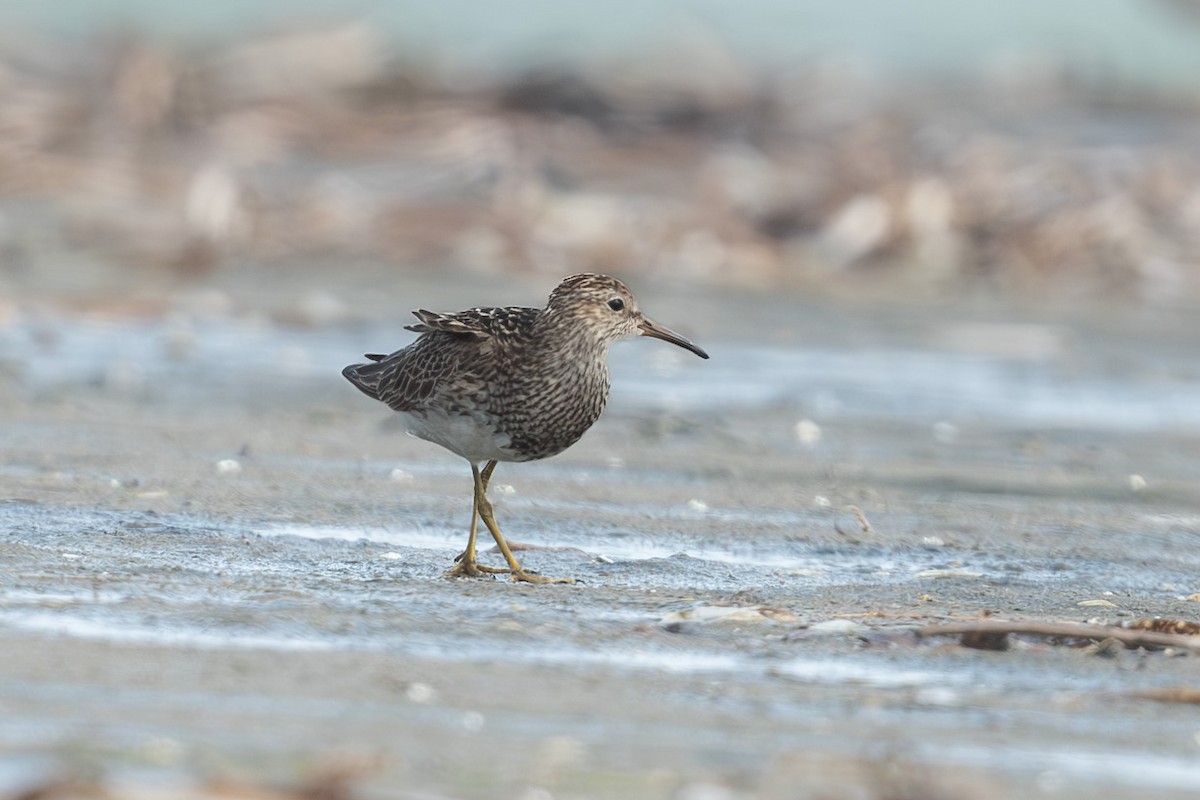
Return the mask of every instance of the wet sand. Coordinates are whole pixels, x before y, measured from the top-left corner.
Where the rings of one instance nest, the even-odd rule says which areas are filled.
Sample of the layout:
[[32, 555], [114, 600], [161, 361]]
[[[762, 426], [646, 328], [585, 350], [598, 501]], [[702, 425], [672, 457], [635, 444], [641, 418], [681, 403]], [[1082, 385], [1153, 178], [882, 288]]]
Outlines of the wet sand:
[[[1119, 621], [1152, 616], [1195, 618], [1200, 432], [1192, 418], [1194, 337], [1184, 319], [1086, 321], [958, 306], [910, 310], [636, 285], [647, 310], [709, 348], [713, 362], [679, 359], [652, 341], [615, 348], [616, 384], [608, 413], [575, 449], [547, 462], [501, 466], [493, 483], [498, 520], [529, 567], [579, 584], [541, 587], [440, 577], [465, 539], [470, 480], [466, 464], [401, 432], [336, 374], [363, 350], [402, 345], [408, 305], [452, 308], [475, 301], [445, 277], [389, 278], [386, 296], [368, 279], [344, 280], [343, 298], [357, 314], [307, 329], [280, 323], [303, 281], [268, 299], [227, 273], [210, 279], [233, 310], [216, 315], [80, 316], [44, 299], [26, 304], [2, 333], [3, 390], [0, 616], [0, 797], [62, 773], [94, 774], [120, 796], [183, 793], [222, 778], [253, 786], [295, 786], [333, 764], [351, 764], [353, 797], [659, 798], [1184, 796], [1200, 788], [1194, 708], [1137, 698], [1136, 691], [1196, 686], [1197, 658], [1173, 651], [1115, 650], [1017, 638], [1007, 653], [965, 649], [950, 639], [918, 643], [905, 632], [925, 623], [990, 614], [1006, 619]], [[500, 302], [536, 302], [542, 288], [535, 279], [477, 289]], [[1056, 403], [1078, 411], [1077, 424], [1066, 424]], [[1012, 402], [986, 403], [994, 391], [1011, 391]]]

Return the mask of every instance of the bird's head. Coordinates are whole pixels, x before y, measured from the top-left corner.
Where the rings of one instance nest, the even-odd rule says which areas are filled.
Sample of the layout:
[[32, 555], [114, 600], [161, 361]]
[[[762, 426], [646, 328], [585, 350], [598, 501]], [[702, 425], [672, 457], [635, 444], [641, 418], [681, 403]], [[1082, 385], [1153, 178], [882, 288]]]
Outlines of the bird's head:
[[551, 293], [546, 311], [550, 315], [582, 321], [598, 340], [607, 344], [639, 336], [648, 336], [670, 342], [690, 351], [703, 358], [710, 358], [706, 352], [686, 338], [646, 317], [641, 311], [632, 293], [624, 283], [609, 276], [590, 273], [582, 273], [565, 278]]

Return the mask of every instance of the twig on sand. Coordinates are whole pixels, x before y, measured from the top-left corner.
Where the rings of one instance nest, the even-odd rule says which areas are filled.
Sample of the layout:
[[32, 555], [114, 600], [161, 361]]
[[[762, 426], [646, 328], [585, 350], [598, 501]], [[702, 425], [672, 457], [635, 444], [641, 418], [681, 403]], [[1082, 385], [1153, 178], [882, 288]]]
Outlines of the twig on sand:
[[1130, 693], [1133, 698], [1154, 700], [1160, 702], [1186, 704], [1200, 704], [1200, 690], [1188, 687], [1166, 687]]
[[867, 618], [890, 619], [908, 619], [915, 620], [944, 619], [968, 621], [973, 621], [979, 617], [973, 616], [960, 616], [915, 612], [900, 612], [868, 611], [866, 612], [844, 612], [833, 614], [833, 618], [844, 619]]
[[852, 505], [848, 508], [854, 515], [858, 522], [863, 532], [871, 532], [872, 528], [863, 511], [857, 506]]
[[1200, 635], [1185, 635], [1104, 625], [1066, 622], [1011, 621], [989, 619], [967, 622], [960, 622], [925, 626], [915, 630], [914, 634], [919, 638], [942, 636], [990, 637], [1011, 634], [1022, 634], [1050, 637], [1074, 637], [1100, 641], [1113, 639], [1129, 647], [1170, 647], [1200, 653]]

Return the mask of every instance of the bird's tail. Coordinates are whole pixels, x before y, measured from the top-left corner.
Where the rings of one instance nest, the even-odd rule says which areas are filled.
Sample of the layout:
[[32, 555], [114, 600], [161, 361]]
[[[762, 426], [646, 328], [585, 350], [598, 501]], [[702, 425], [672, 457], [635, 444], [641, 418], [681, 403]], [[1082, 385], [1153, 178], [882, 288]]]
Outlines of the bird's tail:
[[371, 363], [349, 365], [342, 370], [343, 376], [362, 392], [373, 399], [380, 400], [379, 394], [382, 378], [386, 368], [382, 361], [387, 357], [376, 354], [367, 354], [364, 356], [372, 361]]

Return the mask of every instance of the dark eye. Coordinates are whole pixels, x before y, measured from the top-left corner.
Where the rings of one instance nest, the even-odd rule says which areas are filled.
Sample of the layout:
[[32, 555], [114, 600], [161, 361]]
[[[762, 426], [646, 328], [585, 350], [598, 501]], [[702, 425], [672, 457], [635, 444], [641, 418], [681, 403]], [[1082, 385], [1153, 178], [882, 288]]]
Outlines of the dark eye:
[[623, 299], [619, 298], [614, 298], [608, 301], [608, 306], [614, 311], [620, 311], [624, 309], [625, 305]]

